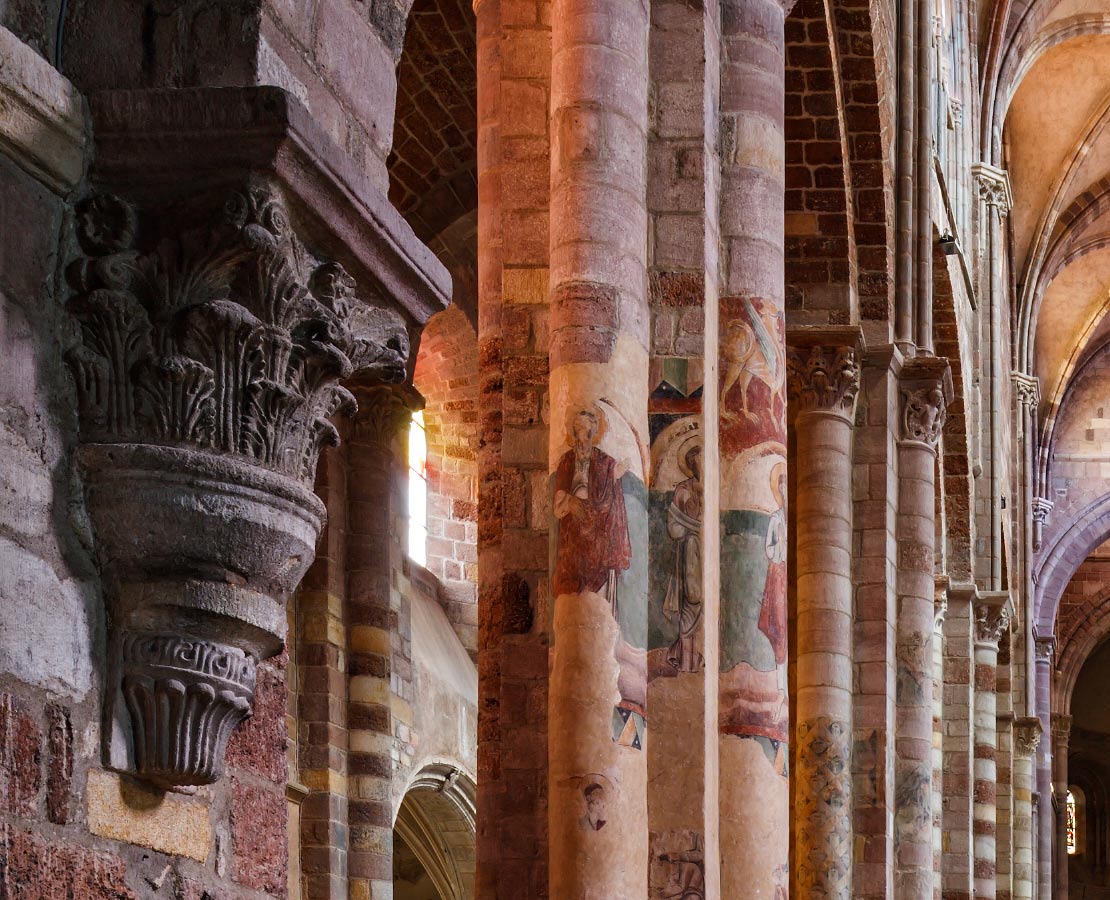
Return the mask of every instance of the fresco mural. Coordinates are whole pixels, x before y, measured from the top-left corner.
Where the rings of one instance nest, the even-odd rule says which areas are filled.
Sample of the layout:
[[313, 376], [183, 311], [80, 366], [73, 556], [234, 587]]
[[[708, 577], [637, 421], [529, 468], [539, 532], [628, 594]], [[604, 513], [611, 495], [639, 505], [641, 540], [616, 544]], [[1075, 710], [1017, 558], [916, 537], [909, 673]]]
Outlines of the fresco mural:
[[786, 454], [786, 368], [784, 355], [785, 325], [782, 311], [758, 299], [738, 298], [727, 301], [731, 307], [721, 338], [721, 386], [722, 524], [720, 653], [721, 683], [721, 731], [759, 740], [776, 770], [785, 775], [788, 727], [786, 521], [787, 477]]
[[[590, 592], [604, 597], [621, 630], [614, 652], [619, 666], [620, 701], [613, 711], [613, 739], [622, 745], [641, 751], [645, 740], [646, 679], [646, 631], [647, 559], [637, 557], [632, 548], [647, 548], [648, 497], [645, 483], [631, 471], [635, 461], [642, 463], [639, 439], [611, 405], [603, 400], [573, 410], [566, 423], [566, 450], [561, 456], [552, 477], [552, 502], [556, 525], [553, 536], [552, 589], [557, 599]], [[612, 435], [610, 424], [614, 416], [627, 435]], [[620, 447], [635, 452], [618, 458], [608, 451]]]
[[702, 482], [703, 464], [703, 442], [700, 416], [675, 417], [671, 416], [652, 444], [653, 474], [650, 494], [651, 560], [649, 628], [649, 678], [701, 671], [703, 667], [702, 524], [704, 503]]

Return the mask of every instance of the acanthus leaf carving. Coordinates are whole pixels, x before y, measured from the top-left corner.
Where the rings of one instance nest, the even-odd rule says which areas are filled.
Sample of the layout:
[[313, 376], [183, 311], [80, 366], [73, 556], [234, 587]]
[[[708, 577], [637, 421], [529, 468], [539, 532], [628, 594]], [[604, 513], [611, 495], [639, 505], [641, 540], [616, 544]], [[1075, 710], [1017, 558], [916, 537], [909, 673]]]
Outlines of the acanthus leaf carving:
[[850, 416], [853, 412], [860, 384], [860, 368], [855, 348], [848, 346], [827, 346], [817, 345], [802, 349], [789, 348], [788, 353], [788, 384], [790, 401], [801, 411], [813, 411], [817, 410], [841, 412]]
[[70, 269], [76, 292], [68, 307], [81, 324], [82, 344], [68, 355], [77, 385], [83, 441], [103, 443], [135, 442], [179, 446], [232, 454], [303, 482], [311, 481], [320, 447], [335, 439], [334, 429], [321, 423], [353, 402], [337, 383], [357, 373], [371, 381], [393, 384], [403, 380], [410, 345], [404, 323], [394, 311], [367, 304], [357, 296], [355, 281], [338, 262], [316, 262], [298, 242], [277, 192], [264, 181], [252, 181], [228, 197], [214, 219], [173, 229], [173, 211], [164, 212], [151, 249], [145, 249], [138, 215], [128, 203], [110, 194], [96, 194], [78, 206], [78, 239], [84, 255]]
[[1014, 745], [1015, 756], [1023, 758], [1031, 758], [1035, 752], [1041, 740], [1043, 728], [1039, 719], [1035, 717], [1023, 717], [1015, 720], [1013, 727]]
[[[355, 377], [370, 390], [390, 390], [405, 379], [410, 344], [404, 319], [391, 309], [366, 302], [355, 280], [338, 262], [317, 260], [303, 245], [274, 182], [251, 175], [236, 188], [138, 208], [111, 193], [96, 193], [79, 203], [74, 217], [80, 255], [68, 269], [74, 292], [67, 306], [79, 325], [80, 342], [66, 355], [77, 386], [81, 462], [120, 666], [106, 706], [105, 749], [108, 763], [163, 787], [209, 783], [219, 778], [226, 743], [234, 727], [251, 712], [256, 664], [279, 650], [284, 636], [286, 599], [310, 564], [325, 510], [310, 489], [321, 449], [340, 440], [333, 417], [356, 410], [356, 398], [341, 382]], [[126, 750], [113, 735], [126, 735]]]
[[1002, 635], [1008, 631], [1011, 619], [1011, 610], [1008, 602], [999, 603], [979, 601], [975, 606], [976, 645], [992, 645], [997, 650]]

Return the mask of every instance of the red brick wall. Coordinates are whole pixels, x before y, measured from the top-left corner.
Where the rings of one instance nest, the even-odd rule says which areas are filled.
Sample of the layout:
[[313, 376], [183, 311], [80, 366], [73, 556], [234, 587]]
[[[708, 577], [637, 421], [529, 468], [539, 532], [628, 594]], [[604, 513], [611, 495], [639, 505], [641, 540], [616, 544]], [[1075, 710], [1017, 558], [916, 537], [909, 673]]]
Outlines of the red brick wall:
[[478, 378], [477, 339], [473, 328], [460, 309], [453, 307], [433, 317], [425, 328], [417, 358], [414, 383], [425, 399], [424, 417], [428, 443], [428, 569], [439, 579], [441, 602], [460, 640], [474, 658], [477, 653], [477, 504]]

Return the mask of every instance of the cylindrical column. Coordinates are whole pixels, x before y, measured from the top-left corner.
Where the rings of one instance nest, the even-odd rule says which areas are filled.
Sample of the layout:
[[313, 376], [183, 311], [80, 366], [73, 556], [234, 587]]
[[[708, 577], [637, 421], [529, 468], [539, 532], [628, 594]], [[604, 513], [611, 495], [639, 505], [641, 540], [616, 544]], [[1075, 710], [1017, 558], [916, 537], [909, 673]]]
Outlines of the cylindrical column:
[[726, 0], [721, 5], [721, 295], [719, 304], [720, 575], [719, 777], [721, 892], [723, 897], [786, 897], [789, 892], [789, 840], [787, 643], [786, 500], [787, 496], [784, 287], [784, 10], [779, 0]]
[[1033, 758], [1042, 733], [1040, 720], [1034, 717], [1025, 717], [1014, 720], [1014, 751], [1013, 774], [1014, 807], [1013, 900], [1032, 900], [1034, 893], [1034, 828], [1032, 799], [1034, 782]]
[[932, 786], [933, 846], [933, 900], [941, 900], [943, 891], [944, 814], [943, 810], [944, 798], [943, 790], [944, 782], [944, 659], [945, 649], [944, 626], [948, 605], [948, 577], [936, 578], [936, 591], [934, 601], [933, 662], [933, 736], [932, 759], [933, 782]]
[[1052, 895], [1053, 900], [1068, 900], [1068, 879], [1067, 796], [1069, 787], [1068, 774], [1068, 749], [1071, 726], [1071, 715], [1053, 714], [1052, 719], [1053, 763], [1056, 811], [1055, 872], [1055, 889]]
[[852, 517], [852, 424], [860, 372], [854, 347], [831, 345], [789, 350], [791, 404], [797, 409], [795, 424], [797, 458], [805, 460], [797, 475], [796, 522], [797, 671], [796, 695], [795, 896], [848, 900], [852, 895], [853, 846], [850, 760], [853, 682], [852, 647], [853, 590], [851, 578]]
[[500, 681], [503, 566], [501, 554], [502, 526], [501, 478], [502, 390], [502, 259], [500, 131], [501, 57], [500, 0], [476, 0], [477, 81], [478, 277], [479, 411], [481, 439], [477, 458], [481, 489], [478, 498], [478, 703], [476, 879], [475, 893], [478, 900], [496, 900], [499, 880], [502, 779], [501, 774]]
[[997, 896], [997, 847], [996, 836], [997, 814], [997, 707], [996, 684], [1000, 635], [1009, 627], [1010, 611], [1008, 597], [995, 593], [985, 593], [976, 603], [974, 732], [975, 738], [973, 827], [974, 883], [976, 897], [991, 900]]
[[552, 900], [646, 898], [648, 869], [645, 730], [648, 515], [645, 483], [648, 381], [647, 220], [645, 191], [648, 75], [648, 12], [642, 0], [555, 0], [552, 6], [550, 261], [550, 443], [554, 553], [550, 584], [554, 607], [548, 714], [550, 894]]
[[1047, 736], [1041, 742], [1036, 767], [1037, 790], [1039, 795], [1039, 816], [1037, 824], [1038, 858], [1037, 882], [1038, 886], [1038, 900], [1049, 900], [1052, 895], [1054, 860], [1052, 852], [1055, 828], [1052, 797], [1052, 759], [1053, 743], [1048, 737], [1051, 733], [1050, 699], [1054, 637], [1038, 638], [1035, 642], [1035, 664], [1037, 716], [1041, 723], [1043, 734]]
[[899, 547], [896, 586], [898, 600], [896, 637], [898, 669], [897, 722], [895, 745], [895, 861], [894, 888], [896, 900], [929, 900], [933, 892], [932, 793], [933, 682], [932, 678], [934, 617], [935, 491], [936, 449], [945, 418], [951, 382], [946, 360], [919, 356], [905, 365], [901, 385], [901, 432], [897, 450], [899, 489], [895, 536]]

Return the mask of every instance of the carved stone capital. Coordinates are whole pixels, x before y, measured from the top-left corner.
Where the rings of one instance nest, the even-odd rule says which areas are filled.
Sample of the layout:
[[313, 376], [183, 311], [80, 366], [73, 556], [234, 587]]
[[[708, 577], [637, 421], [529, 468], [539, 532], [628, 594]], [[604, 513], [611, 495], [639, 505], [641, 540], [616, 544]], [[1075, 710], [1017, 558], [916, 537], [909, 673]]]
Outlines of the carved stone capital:
[[1037, 497], [1032, 500], [1032, 514], [1034, 522], [1042, 526], [1047, 524], [1049, 514], [1054, 506], [1054, 502], [1045, 498]]
[[358, 412], [352, 419], [352, 440], [381, 445], [388, 448], [410, 422], [415, 412], [423, 408], [423, 399], [415, 389], [405, 386], [374, 385], [369, 387], [354, 389], [358, 404]]
[[1072, 717], [1069, 715], [1054, 713], [1051, 717], [1051, 734], [1053, 743], [1053, 747], [1057, 750], [1066, 750], [1069, 744], [1072, 725]]
[[1040, 720], [1036, 717], [1022, 717], [1014, 720], [1013, 727], [1014, 753], [1016, 757], [1025, 758], [1031, 758], [1035, 752], [1040, 742], [1043, 730]]
[[1052, 634], [1044, 637], [1038, 636], [1034, 637], [1034, 649], [1035, 661], [1040, 663], [1051, 664], [1051, 662], [1056, 650], [1056, 639]]
[[[370, 216], [375, 198], [346, 176], [325, 142], [279, 90], [233, 89], [226, 91], [107, 92], [92, 103], [99, 141], [93, 191], [76, 205], [68, 305], [78, 339], [66, 356], [75, 381], [81, 446], [78, 455], [108, 605], [110, 670], [105, 686], [104, 756], [106, 764], [165, 787], [210, 783], [218, 778], [229, 733], [252, 711], [255, 665], [280, 651], [285, 635], [287, 598], [312, 562], [326, 511], [312, 489], [320, 449], [340, 439], [333, 419], [357, 409], [349, 383], [385, 388], [405, 381], [409, 352], [408, 327], [434, 308], [441, 269], [421, 270], [412, 258], [427, 250], [412, 238], [403, 253], [398, 233], [385, 233], [398, 214], [391, 210]], [[304, 136], [320, 138], [316, 157], [302, 155]]]
[[934, 603], [934, 631], [938, 633], [942, 631], [948, 610], [948, 596], [944, 593], [939, 593], [935, 596]]
[[1028, 410], [1036, 407], [1039, 402], [1039, 378], [1016, 371], [1011, 374], [1014, 392], [1020, 404]]
[[1012, 616], [1012, 610], [1008, 595], [993, 593], [982, 594], [975, 602], [975, 618], [976, 646], [992, 647], [996, 652], [1002, 635], [1008, 631]]
[[988, 205], [997, 209], [1001, 215], [1006, 215], [1012, 207], [1012, 196], [1007, 171], [985, 163], [978, 163], [971, 168], [979, 199]]
[[900, 386], [901, 409], [900, 414], [900, 439], [924, 444], [935, 449], [947, 417], [947, 406], [952, 394], [950, 371], [946, 360], [929, 357], [912, 359], [904, 368]]
[[788, 347], [788, 381], [789, 399], [799, 412], [814, 411], [828, 411], [841, 413], [851, 418], [860, 386], [860, 366], [855, 348], [851, 346], [816, 345], [804, 348]]

